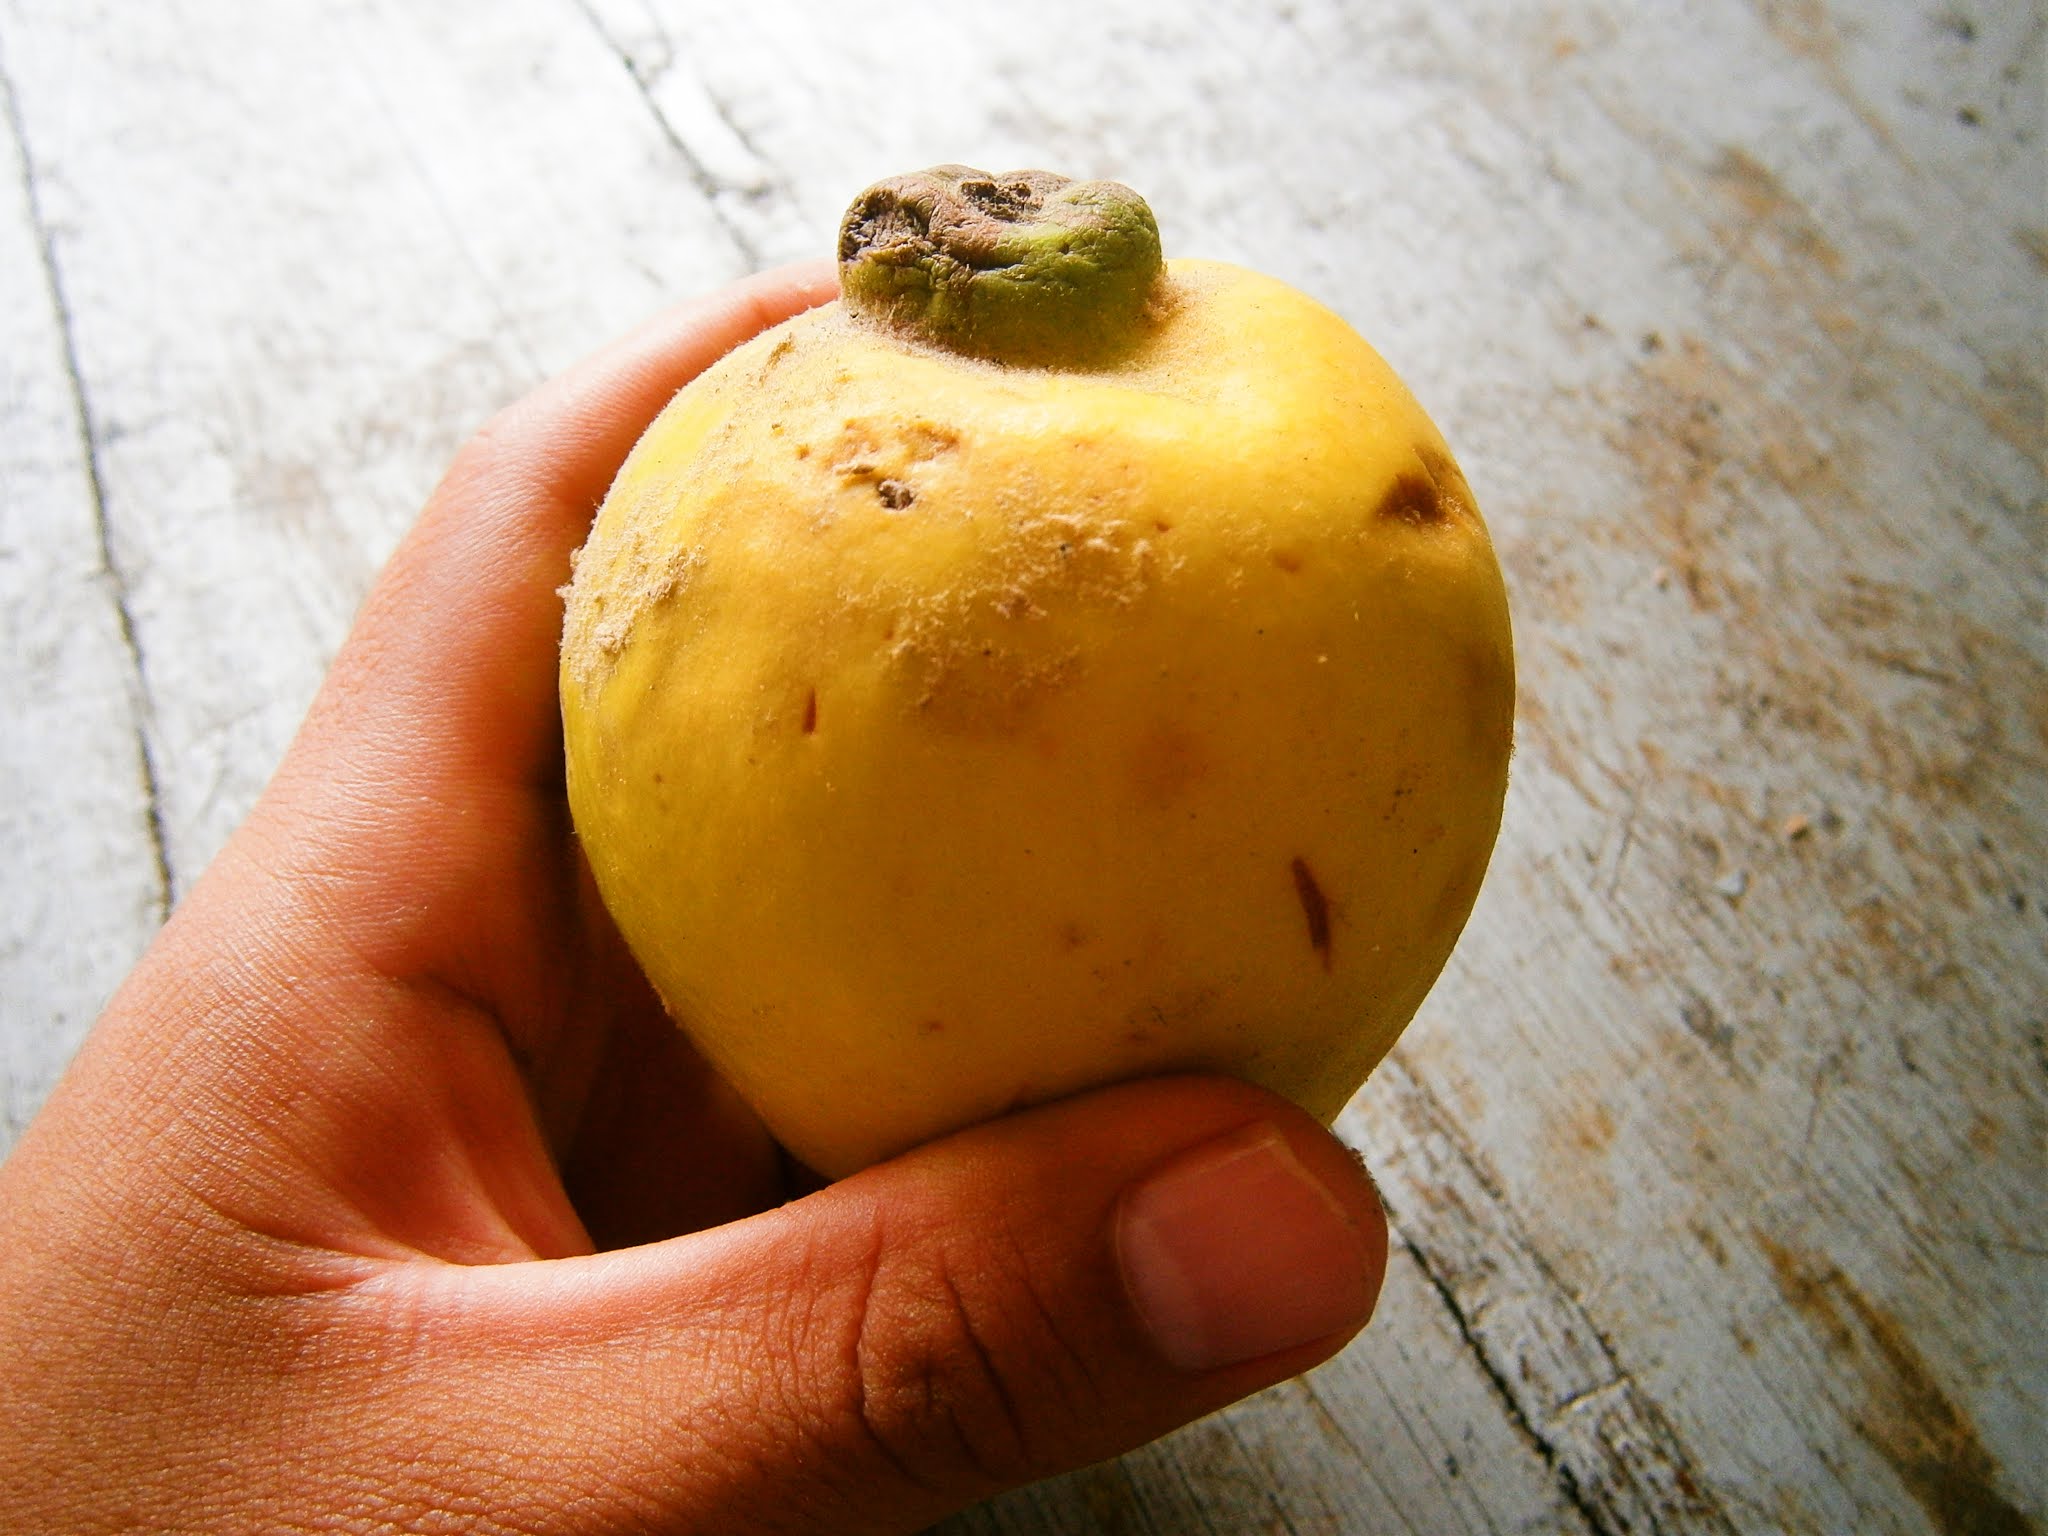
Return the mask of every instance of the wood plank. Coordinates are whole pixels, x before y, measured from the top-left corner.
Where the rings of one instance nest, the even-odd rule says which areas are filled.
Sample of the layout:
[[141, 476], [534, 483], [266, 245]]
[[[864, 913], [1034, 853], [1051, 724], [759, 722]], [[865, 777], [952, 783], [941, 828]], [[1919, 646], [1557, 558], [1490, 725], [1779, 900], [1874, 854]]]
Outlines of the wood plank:
[[1661, 1407], [1630, 1374], [1581, 1302], [1550, 1268], [1443, 1106], [1398, 1057], [1386, 1064], [1352, 1108], [1348, 1132], [1384, 1148], [1378, 1171], [1392, 1197], [1398, 1233], [1511, 1407], [1514, 1422], [1533, 1442], [1569, 1500], [1593, 1530], [1728, 1533], [1735, 1528]]
[[87, 401], [73, 366], [67, 306], [49, 258], [50, 236], [5, 52], [0, 50], [0, 104], [4, 104], [5, 149], [0, 151], [0, 544], [0, 698], [7, 700], [7, 728], [0, 736], [0, 891], [0, 1155], [4, 1155], [163, 916], [166, 894], [152, 820], [152, 771], [140, 726], [147, 704], [125, 615], [125, 576], [111, 561], [100, 513]]
[[[1835, 6], [1835, 27], [1788, 36], [1787, 11], [1662, 26], [1585, 32], [1548, 71], [1446, 36], [1445, 55], [1481, 62], [1458, 134], [1513, 184], [1571, 200], [1572, 215], [1517, 225], [1516, 238], [1553, 339], [1498, 363], [1526, 382], [1490, 409], [1497, 439], [1467, 459], [1496, 523], [1520, 608], [1525, 710], [1509, 832], [1467, 947], [1392, 1070], [1368, 1089], [1353, 1118], [1377, 1164], [1416, 1169], [1389, 1197], [1411, 1227], [1441, 1201], [1444, 1170], [1417, 1139], [1431, 1123], [1455, 1122], [1528, 1245], [1499, 1266], [1565, 1300], [1539, 1319], [1488, 1316], [1487, 1245], [1514, 1247], [1461, 1212], [1421, 1239], [1504, 1380], [1519, 1381], [1532, 1424], [1595, 1385], [1606, 1340], [1630, 1396], [1642, 1390], [1673, 1432], [1555, 1448], [1582, 1490], [1643, 1470], [1642, 1450], [1672, 1445], [1721, 1513], [1745, 1530], [1946, 1529], [1959, 1508], [1998, 1521], [2047, 1503], [2029, 1426], [2040, 1424], [2044, 1103], [2040, 1071], [2042, 780], [2041, 270], [2025, 239], [2039, 189], [2010, 171], [2039, 95], [2038, 33], [1977, 34], [1963, 91], [1985, 105], [1975, 130], [1882, 77], [1941, 45], [1934, 24]], [[1692, 1529], [1651, 1503], [1602, 1511], [1604, 1529]], [[1558, 450], [1535, 453], [1501, 435], [1533, 426]], [[2015, 72], [2002, 114], [1974, 89]]]
[[8, 9], [7, 33], [26, 118], [40, 125], [81, 374], [102, 417], [100, 468], [107, 524], [128, 570], [136, 642], [160, 688], [152, 716], [169, 869], [182, 890], [245, 812], [279, 756], [370, 578], [459, 443], [499, 404], [664, 302], [738, 274], [740, 266], [608, 52], [545, 0], [447, 13], [372, 4], [338, 10], [183, 3], [133, 13], [23, 1]]

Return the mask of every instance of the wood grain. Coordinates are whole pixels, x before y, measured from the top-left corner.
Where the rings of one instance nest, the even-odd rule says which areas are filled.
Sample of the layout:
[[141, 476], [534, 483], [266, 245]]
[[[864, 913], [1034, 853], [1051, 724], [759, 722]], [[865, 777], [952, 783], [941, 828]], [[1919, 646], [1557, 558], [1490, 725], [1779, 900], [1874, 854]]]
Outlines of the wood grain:
[[2048, 1528], [2048, 1339], [2048, 566], [2048, 235], [2042, 9], [2025, 1], [1729, 0], [1681, 9], [1597, 0], [1155, 5], [1046, 0], [1028, 10], [657, 0], [451, 0], [441, 5], [0, 0], [10, 174], [0, 213], [0, 667], [10, 727], [0, 751], [0, 1135], [10, 1140], [127, 964], [260, 790], [373, 572], [459, 442], [500, 403], [660, 303], [825, 246], [846, 197], [879, 173], [949, 159], [1122, 176], [1151, 197], [1171, 251], [1247, 261], [1323, 297], [1385, 351], [1446, 429], [1493, 527], [1515, 604], [1523, 702], [1506, 832], [1466, 940], [1410, 1036], [1341, 1122], [1380, 1172], [1399, 1240], [1380, 1323], [1334, 1364], [1130, 1457], [997, 1500], [948, 1524], [961, 1532], [2015, 1532]]
[[0, 173], [0, 326], [0, 569], [0, 696], [7, 700], [7, 728], [0, 732], [0, 863], [10, 872], [0, 891], [0, 1134], [0, 1149], [12, 1143], [111, 991], [165, 914], [167, 897], [154, 818], [153, 768], [140, 727], [147, 705], [122, 572], [109, 544], [67, 301], [53, 261], [51, 217], [42, 204], [5, 55], [0, 55], [0, 102], [6, 107], [6, 159]]

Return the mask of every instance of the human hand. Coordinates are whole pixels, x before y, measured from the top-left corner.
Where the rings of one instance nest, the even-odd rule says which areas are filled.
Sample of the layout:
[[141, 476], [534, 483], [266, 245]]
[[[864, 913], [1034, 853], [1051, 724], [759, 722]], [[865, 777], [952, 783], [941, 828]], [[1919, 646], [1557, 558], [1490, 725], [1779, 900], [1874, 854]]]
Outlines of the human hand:
[[506, 411], [463, 451], [374, 589], [282, 767], [243, 828], [178, 908], [0, 1174], [0, 1522], [5, 1531], [906, 1531], [1007, 1486], [1112, 1455], [1328, 1357], [1369, 1316], [1385, 1265], [1386, 1230], [1369, 1186], [1343, 1147], [1293, 1106], [1237, 1082], [1190, 1078], [1121, 1085], [977, 1127], [797, 1199], [775, 1144], [668, 1023], [599, 905], [567, 822], [555, 695], [560, 583], [617, 464], [675, 389], [758, 329], [833, 295], [827, 267], [766, 275], [665, 316]]

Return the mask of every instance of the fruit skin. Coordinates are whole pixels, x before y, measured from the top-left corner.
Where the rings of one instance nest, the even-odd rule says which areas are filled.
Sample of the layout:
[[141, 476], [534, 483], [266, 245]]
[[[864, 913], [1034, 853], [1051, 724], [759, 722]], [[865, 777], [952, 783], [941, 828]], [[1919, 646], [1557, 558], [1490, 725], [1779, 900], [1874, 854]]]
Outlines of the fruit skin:
[[600, 512], [569, 589], [561, 677], [571, 810], [606, 904], [674, 1016], [797, 1158], [834, 1177], [1005, 1109], [1114, 1079], [1180, 1069], [1232, 1072], [1332, 1118], [1400, 1033], [1443, 966], [1475, 900], [1500, 821], [1512, 735], [1513, 665], [1506, 595], [1484, 526], [1443, 440], [1385, 363], [1338, 317], [1276, 281], [1218, 263], [1169, 262], [1136, 344], [1102, 369], [1027, 369], [969, 360], [824, 307], [756, 338], [681, 392], [635, 448]]

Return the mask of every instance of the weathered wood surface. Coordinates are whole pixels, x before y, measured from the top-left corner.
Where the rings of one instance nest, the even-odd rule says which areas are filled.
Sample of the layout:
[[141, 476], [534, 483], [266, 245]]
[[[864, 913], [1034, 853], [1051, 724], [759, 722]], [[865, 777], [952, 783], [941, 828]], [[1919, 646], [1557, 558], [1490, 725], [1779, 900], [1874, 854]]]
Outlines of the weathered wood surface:
[[6, 186], [0, 194], [0, 670], [8, 723], [0, 750], [0, 1134], [11, 1140], [124, 967], [260, 789], [369, 578], [455, 446], [494, 406], [662, 301], [824, 246], [846, 195], [879, 173], [942, 159], [1050, 165], [1131, 180], [1153, 199], [1172, 250], [1248, 261], [1323, 296], [1376, 340], [1456, 443], [1498, 538], [1516, 610], [1524, 698], [1507, 831], [1471, 930], [1422, 1019], [1342, 1123], [1376, 1165], [1399, 1233], [1381, 1320], [1331, 1366], [1126, 1459], [996, 1501], [948, 1527], [963, 1532], [2013, 1532], [2048, 1528], [2048, 867], [2047, 229], [2042, 9], [2018, 0], [1775, 0], [1647, 7], [1596, 0], [1185, 5], [1049, 0], [1030, 9], [620, 0], [0, 2]]

